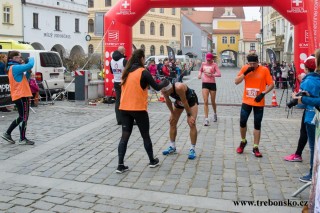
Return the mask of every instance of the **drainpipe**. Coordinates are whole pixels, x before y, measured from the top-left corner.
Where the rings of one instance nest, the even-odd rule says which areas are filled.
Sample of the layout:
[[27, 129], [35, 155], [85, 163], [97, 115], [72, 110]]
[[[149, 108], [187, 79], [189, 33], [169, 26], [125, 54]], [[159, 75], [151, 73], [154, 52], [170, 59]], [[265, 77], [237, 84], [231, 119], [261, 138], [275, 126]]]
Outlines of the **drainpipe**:
[[263, 62], [264, 54], [264, 48], [263, 50], [264, 44], [264, 32], [263, 27], [264, 29], [263, 14], [263, 7], [261, 7], [261, 17], [262, 15], [261, 22], [262, 26], [261, 39], [261, 59]]
[[21, 21], [22, 25], [22, 40], [24, 43], [24, 5], [26, 4], [26, 0], [21, 0], [22, 12], [22, 23]]

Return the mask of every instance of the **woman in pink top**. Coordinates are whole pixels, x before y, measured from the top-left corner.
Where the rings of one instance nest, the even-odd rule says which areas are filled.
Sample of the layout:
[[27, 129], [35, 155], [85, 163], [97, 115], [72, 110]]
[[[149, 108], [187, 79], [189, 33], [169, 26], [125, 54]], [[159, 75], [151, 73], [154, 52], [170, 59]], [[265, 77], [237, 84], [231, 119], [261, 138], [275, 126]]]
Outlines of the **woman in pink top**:
[[154, 78], [155, 78], [157, 71], [157, 65], [156, 65], [154, 60], [151, 60], [150, 64], [148, 68], [148, 69], [150, 73], [153, 77]]
[[215, 99], [216, 97], [216, 84], [215, 77], [221, 77], [221, 73], [219, 69], [217, 64], [213, 61], [215, 56], [211, 53], [207, 53], [206, 56], [206, 62], [203, 62], [199, 71], [198, 79], [202, 79], [202, 92], [204, 103], [204, 109], [205, 117], [204, 126], [209, 126], [210, 121], [209, 123], [208, 112], [209, 112], [208, 105], [208, 99], [210, 93], [212, 107], [213, 107], [214, 114], [213, 118], [213, 122], [217, 122], [217, 115]]

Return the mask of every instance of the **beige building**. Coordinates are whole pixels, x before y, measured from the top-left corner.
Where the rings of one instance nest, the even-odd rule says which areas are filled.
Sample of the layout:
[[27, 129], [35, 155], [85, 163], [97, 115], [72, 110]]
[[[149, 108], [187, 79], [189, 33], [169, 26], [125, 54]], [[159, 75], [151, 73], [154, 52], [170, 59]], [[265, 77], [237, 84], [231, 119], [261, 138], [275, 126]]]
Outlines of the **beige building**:
[[0, 13], [0, 40], [4, 40], [8, 39], [12, 40], [23, 41], [23, 38], [22, 13], [23, 15], [21, 1], [3, 0], [1, 0], [0, 3], [1, 8]]
[[[145, 53], [146, 57], [152, 55], [166, 55], [167, 53], [166, 46], [170, 46], [176, 50], [180, 50], [180, 42], [181, 20], [180, 8], [153, 8], [146, 14], [134, 25], [133, 30], [133, 45], [137, 48], [141, 48], [145, 49]], [[95, 35], [95, 17], [99, 14], [105, 13], [113, 6], [119, 1], [117, 0], [102, 1], [98, 0], [88, 0], [88, 10], [89, 14], [88, 21], [88, 33], [91, 37], [91, 39], [88, 43], [88, 53], [93, 53], [94, 52], [100, 54], [103, 50], [103, 41], [102, 43], [103, 36], [99, 36]]]

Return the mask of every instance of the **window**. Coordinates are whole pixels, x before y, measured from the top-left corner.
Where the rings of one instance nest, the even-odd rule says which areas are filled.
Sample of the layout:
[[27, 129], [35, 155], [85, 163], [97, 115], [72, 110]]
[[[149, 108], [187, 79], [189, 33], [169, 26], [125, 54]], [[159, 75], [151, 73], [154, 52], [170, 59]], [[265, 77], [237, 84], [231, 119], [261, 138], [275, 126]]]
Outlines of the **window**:
[[222, 37], [222, 42], [223, 44], [227, 44], [227, 37], [225, 36]]
[[79, 29], [79, 19], [75, 19], [75, 32], [80, 32]]
[[162, 24], [160, 24], [160, 36], [164, 36], [164, 25]]
[[89, 0], [88, 3], [88, 8], [93, 8], [94, 6], [94, 0]]
[[35, 29], [39, 29], [38, 24], [38, 13], [33, 13], [33, 28]]
[[88, 22], [88, 31], [89, 33], [93, 33], [94, 31], [94, 21], [91, 19], [89, 19]]
[[94, 49], [92, 44], [91, 43], [88, 47], [88, 53], [91, 54], [94, 52]]
[[160, 8], [160, 13], [164, 13], [164, 8]]
[[111, 6], [111, 0], [105, 0], [105, 7], [107, 7]]
[[255, 47], [255, 43], [250, 43], [250, 50], [255, 50], [256, 48]]
[[155, 35], [155, 26], [153, 22], [151, 22], [150, 27], [150, 35]]
[[164, 46], [162, 44], [160, 47], [160, 55], [164, 55]]
[[230, 44], [235, 44], [235, 38], [236, 37], [232, 36], [230, 38]]
[[40, 53], [40, 61], [41, 67], [62, 67], [61, 59], [60, 58], [58, 54], [56, 53], [52, 53], [46, 52], [44, 53]]
[[172, 15], [176, 15], [176, 9], [174, 8], [172, 8]]
[[3, 11], [3, 23], [7, 23], [7, 24], [11, 23], [11, 7], [7, 6], [4, 6]]
[[145, 25], [144, 21], [141, 21], [140, 24], [140, 34], [145, 34]]
[[145, 45], [143, 44], [141, 44], [140, 48], [144, 51], [145, 51]]
[[192, 47], [192, 36], [190, 35], [184, 35], [184, 46], [187, 47]]
[[155, 8], [151, 8], [150, 11], [151, 12], [155, 12]]
[[176, 37], [176, 30], [175, 25], [172, 25], [172, 37]]
[[55, 29], [56, 31], [60, 31], [60, 16], [55, 16]]
[[155, 55], [155, 46], [153, 45], [151, 45], [150, 49], [150, 53], [151, 55]]

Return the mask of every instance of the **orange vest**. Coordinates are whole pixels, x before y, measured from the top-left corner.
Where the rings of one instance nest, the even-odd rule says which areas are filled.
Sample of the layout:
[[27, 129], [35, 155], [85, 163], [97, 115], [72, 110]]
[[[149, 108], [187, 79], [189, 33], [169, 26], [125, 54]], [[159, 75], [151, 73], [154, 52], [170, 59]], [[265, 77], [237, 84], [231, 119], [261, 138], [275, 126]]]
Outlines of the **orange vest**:
[[120, 105], [119, 109], [121, 110], [134, 111], [147, 111], [148, 99], [148, 90], [147, 88], [143, 90], [140, 85], [140, 83], [142, 72], [146, 69], [144, 68], [139, 68], [134, 71], [129, 73], [126, 82], [121, 88], [121, 94]]
[[32, 95], [30, 87], [27, 79], [25, 75], [23, 77], [21, 82], [19, 82], [15, 81], [14, 76], [13, 78], [12, 67], [15, 65], [12, 65], [9, 70], [8, 75], [10, 85], [10, 89], [11, 97], [12, 101], [14, 101], [24, 97], [32, 97]]

